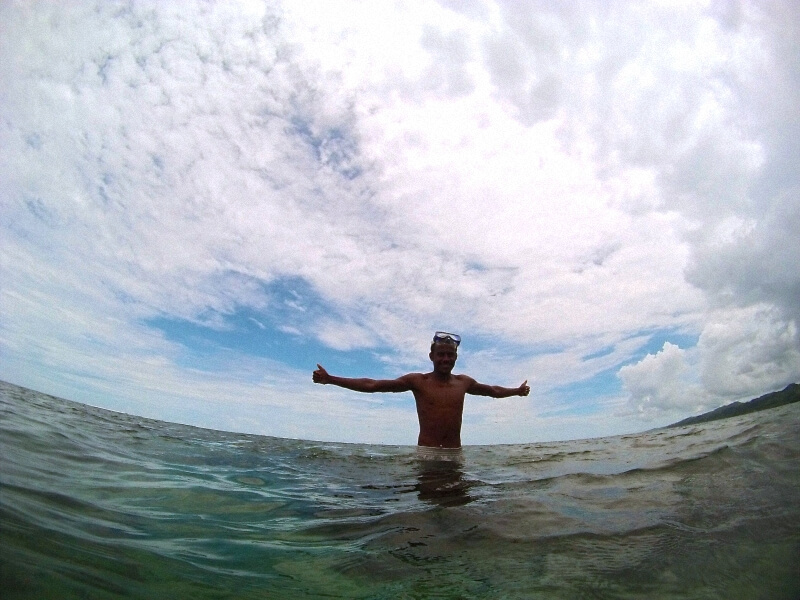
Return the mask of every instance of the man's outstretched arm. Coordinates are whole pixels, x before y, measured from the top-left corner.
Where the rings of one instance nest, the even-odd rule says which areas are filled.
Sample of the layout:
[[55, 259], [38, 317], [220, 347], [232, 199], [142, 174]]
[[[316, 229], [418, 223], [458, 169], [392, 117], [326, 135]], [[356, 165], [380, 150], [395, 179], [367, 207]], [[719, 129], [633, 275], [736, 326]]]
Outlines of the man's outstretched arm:
[[485, 396], [496, 398], [504, 398], [517, 395], [522, 396], [526, 396], [530, 393], [530, 388], [527, 384], [526, 379], [518, 388], [508, 388], [500, 386], [494, 386], [483, 384], [473, 381], [467, 390], [467, 394]]
[[321, 365], [317, 364], [318, 369], [313, 372], [312, 378], [315, 383], [324, 384], [331, 384], [355, 391], [368, 393], [385, 392], [403, 392], [411, 390], [411, 375], [405, 375], [399, 378], [391, 380], [379, 380], [367, 378], [347, 378], [330, 375]]

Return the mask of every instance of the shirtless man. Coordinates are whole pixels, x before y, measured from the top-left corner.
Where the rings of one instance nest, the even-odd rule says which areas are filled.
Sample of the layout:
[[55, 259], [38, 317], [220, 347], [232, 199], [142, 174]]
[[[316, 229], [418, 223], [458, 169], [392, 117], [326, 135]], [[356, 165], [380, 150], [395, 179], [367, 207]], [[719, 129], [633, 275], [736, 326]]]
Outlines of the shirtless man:
[[392, 380], [379, 380], [364, 378], [347, 378], [330, 375], [320, 364], [313, 374], [313, 382], [321, 384], [331, 384], [355, 391], [368, 393], [383, 392], [412, 392], [415, 398], [420, 430], [418, 441], [419, 446], [446, 448], [460, 448], [463, 407], [466, 394], [503, 398], [517, 395], [528, 396], [530, 389], [526, 380], [517, 389], [482, 384], [465, 375], [455, 375], [451, 373], [457, 359], [457, 350], [461, 336], [438, 331], [434, 336], [429, 356], [434, 365], [431, 373], [411, 373]]

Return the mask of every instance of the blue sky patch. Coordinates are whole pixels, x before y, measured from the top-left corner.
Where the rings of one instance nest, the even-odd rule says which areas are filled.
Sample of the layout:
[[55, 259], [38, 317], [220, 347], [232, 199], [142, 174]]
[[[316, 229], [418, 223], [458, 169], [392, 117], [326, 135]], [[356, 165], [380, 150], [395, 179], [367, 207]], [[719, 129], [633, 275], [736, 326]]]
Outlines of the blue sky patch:
[[351, 376], [381, 376], [386, 366], [379, 356], [391, 352], [387, 347], [342, 351], [333, 349], [323, 344], [313, 335], [314, 325], [320, 318], [337, 318], [337, 312], [302, 278], [286, 277], [262, 286], [266, 300], [264, 308], [240, 306], [227, 313], [211, 311], [199, 316], [197, 321], [163, 316], [147, 320], [145, 324], [163, 332], [167, 339], [183, 346], [189, 351], [183, 362], [188, 366], [196, 368], [209, 364], [209, 357], [220, 350], [238, 352], [249, 356], [266, 358], [294, 367], [314, 369], [319, 362], [336, 374]]
[[664, 330], [644, 331], [637, 333], [634, 337], [644, 336], [649, 334], [650, 336], [647, 342], [638, 349], [625, 364], [632, 364], [640, 361], [646, 356], [650, 354], [655, 354], [663, 349], [664, 344], [668, 342], [683, 349], [690, 348], [696, 346], [699, 340], [699, 334], [693, 334], [686, 333], [673, 329], [662, 329]]
[[582, 414], [586, 415], [596, 413], [601, 409], [601, 405], [597, 402], [598, 398], [609, 397], [621, 394], [622, 390], [621, 382], [617, 376], [618, 367], [613, 367], [605, 370], [587, 379], [573, 382], [553, 389], [553, 393], [558, 399], [560, 407], [571, 414]]

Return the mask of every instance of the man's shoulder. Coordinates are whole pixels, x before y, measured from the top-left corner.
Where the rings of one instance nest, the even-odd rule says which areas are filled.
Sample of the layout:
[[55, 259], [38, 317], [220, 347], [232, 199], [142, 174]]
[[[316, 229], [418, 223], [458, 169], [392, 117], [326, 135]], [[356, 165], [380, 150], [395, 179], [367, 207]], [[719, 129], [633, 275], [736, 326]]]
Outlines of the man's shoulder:
[[425, 378], [426, 374], [414, 372], [408, 373], [398, 378], [400, 380], [410, 382], [419, 381]]

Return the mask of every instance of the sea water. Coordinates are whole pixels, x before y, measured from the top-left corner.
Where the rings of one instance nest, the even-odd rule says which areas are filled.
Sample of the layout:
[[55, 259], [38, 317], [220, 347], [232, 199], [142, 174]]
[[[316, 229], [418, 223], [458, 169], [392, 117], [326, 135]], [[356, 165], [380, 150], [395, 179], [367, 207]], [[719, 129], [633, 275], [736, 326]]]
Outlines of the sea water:
[[369, 598], [373, 599], [502, 598], [800, 599], [800, 403], [710, 423], [622, 436], [566, 442], [465, 447], [461, 453], [430, 455], [409, 447], [312, 442], [213, 431], [110, 412], [0, 383], [0, 596], [4, 598], [170, 598]]

